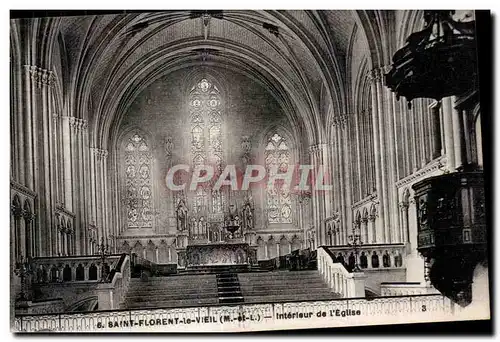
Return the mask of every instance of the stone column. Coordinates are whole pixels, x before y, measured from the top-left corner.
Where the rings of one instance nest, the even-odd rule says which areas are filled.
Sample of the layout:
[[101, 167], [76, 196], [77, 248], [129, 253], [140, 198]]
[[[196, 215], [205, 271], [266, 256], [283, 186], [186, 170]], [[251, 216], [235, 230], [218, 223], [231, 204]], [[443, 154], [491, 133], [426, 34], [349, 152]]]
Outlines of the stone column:
[[25, 183], [28, 188], [40, 194], [40, 198], [38, 206], [39, 215], [35, 231], [36, 236], [44, 235], [46, 239], [36, 239], [38, 245], [36, 246], [37, 256], [46, 256], [52, 254], [52, 210], [54, 203], [53, 187], [55, 179], [52, 171], [51, 156], [51, 144], [52, 104], [51, 99], [53, 79], [53, 75], [51, 71], [35, 66], [24, 66], [25, 79], [25, 89], [24, 93], [25, 113], [24, 124], [27, 130], [22, 134], [25, 138], [24, 144], [25, 165], [21, 165], [25, 171]]
[[92, 150], [94, 154], [94, 170], [95, 186], [94, 191], [96, 219], [96, 225], [98, 229], [98, 235], [97, 239], [100, 240], [102, 236], [105, 238], [109, 235], [108, 232], [107, 218], [108, 216], [106, 200], [106, 173], [106, 159], [108, 155], [107, 150], [97, 148], [93, 148]]
[[341, 204], [341, 197], [340, 193], [341, 189], [340, 182], [339, 156], [338, 138], [337, 135], [339, 120], [334, 120], [331, 130], [332, 132], [332, 140], [330, 144], [330, 168], [332, 172], [333, 198], [333, 209], [340, 214]]
[[362, 237], [362, 242], [366, 244], [370, 243], [370, 235], [368, 224], [368, 218], [363, 216], [362, 221], [363, 232]]
[[[326, 215], [326, 203], [329, 202], [329, 195], [327, 190], [321, 190], [313, 189], [313, 194], [312, 198], [313, 202], [313, 218], [316, 234], [316, 241], [315, 245], [318, 246], [322, 245], [326, 243], [326, 233], [324, 224], [324, 220]], [[314, 167], [312, 172], [316, 172], [315, 177], [317, 176], [319, 172], [323, 172], [323, 183], [331, 183], [327, 168], [328, 164], [327, 155], [326, 144], [317, 144], [309, 147], [309, 150], [311, 163]], [[314, 187], [318, 187], [318, 179], [315, 179], [315, 183]]]
[[390, 227], [391, 227], [389, 206], [390, 200], [390, 193], [388, 184], [389, 180], [388, 178], [390, 171], [390, 165], [388, 156], [386, 154], [390, 148], [387, 137], [388, 126], [386, 117], [388, 110], [384, 90], [384, 86], [382, 82], [383, 74], [383, 69], [379, 68], [374, 71], [377, 73], [376, 82], [376, 88], [378, 100], [378, 112], [379, 116], [378, 121], [379, 129], [380, 151], [381, 183], [382, 188], [378, 191], [380, 203], [379, 215], [383, 220], [383, 224], [381, 225], [382, 241], [386, 243], [390, 243]]
[[400, 205], [401, 217], [401, 222], [403, 237], [403, 242], [405, 243], [409, 243], [408, 222], [407, 218], [408, 210], [408, 206], [409, 204], [405, 202], [400, 202], [399, 207]]
[[444, 149], [447, 159], [447, 163], [450, 169], [455, 169], [455, 154], [454, 141], [453, 122], [452, 118], [455, 114], [452, 107], [451, 98], [447, 96], [447, 98], [442, 99], [442, 110], [443, 120], [444, 142]]
[[63, 167], [64, 189], [64, 207], [72, 212], [73, 210], [73, 175], [72, 162], [73, 158], [72, 153], [72, 141], [71, 132], [72, 130], [71, 125], [72, 117], [64, 116], [62, 124], [63, 156]]
[[372, 214], [370, 214], [369, 217], [369, 223], [372, 233], [372, 238], [371, 243], [376, 243], [378, 242], [376, 228], [376, 221], [375, 223], [376, 216]]
[[[376, 69], [371, 72], [371, 86], [372, 108], [373, 130], [373, 135], [375, 170], [375, 179], [377, 194], [380, 201], [384, 196], [382, 182], [382, 170], [381, 159], [382, 157], [380, 125], [381, 126], [380, 118], [382, 114], [380, 111], [378, 92], [378, 85], [380, 82], [380, 72]], [[379, 210], [381, 233], [375, 232], [374, 236], [377, 241], [381, 240], [384, 241], [385, 237], [383, 233], [385, 225], [385, 221], [383, 213], [383, 205], [380, 205]]]
[[70, 117], [69, 120], [71, 131], [71, 153], [73, 157], [71, 161], [73, 174], [73, 183], [78, 190], [74, 193], [73, 200], [73, 213], [75, 214], [74, 229], [75, 236], [78, 237], [78, 244], [75, 244], [75, 252], [80, 255], [85, 249], [85, 241], [87, 222], [85, 207], [85, 180], [84, 163], [85, 161], [83, 152], [84, 148], [83, 138], [84, 132], [87, 126], [86, 121], [75, 117]]
[[34, 117], [32, 111], [32, 90], [33, 86], [32, 81], [33, 80], [31, 71], [32, 67], [28, 65], [24, 65], [24, 90], [23, 94], [24, 102], [24, 117], [22, 121], [24, 121], [24, 141], [20, 142], [24, 149], [24, 165], [20, 165], [24, 170], [24, 177], [25, 175], [24, 183], [29, 189], [34, 190], [33, 177], [33, 161], [34, 163], [33, 154], [34, 146], [33, 129]]
[[454, 153], [455, 159], [455, 164], [452, 169], [458, 169], [462, 167], [466, 163], [464, 149], [464, 134], [463, 117], [462, 113], [456, 110], [453, 106], [456, 101], [456, 97], [454, 95], [452, 98], [452, 114], [453, 138]]
[[342, 150], [342, 161], [343, 169], [342, 176], [344, 179], [344, 184], [343, 189], [345, 194], [344, 199], [344, 207], [346, 208], [344, 218], [344, 243], [347, 243], [350, 229], [353, 225], [352, 209], [352, 189], [351, 182], [352, 182], [350, 169], [351, 161], [350, 151], [349, 144], [350, 141], [347, 130], [347, 122], [348, 118], [347, 115], [341, 115], [340, 118], [341, 136], [344, 143]]

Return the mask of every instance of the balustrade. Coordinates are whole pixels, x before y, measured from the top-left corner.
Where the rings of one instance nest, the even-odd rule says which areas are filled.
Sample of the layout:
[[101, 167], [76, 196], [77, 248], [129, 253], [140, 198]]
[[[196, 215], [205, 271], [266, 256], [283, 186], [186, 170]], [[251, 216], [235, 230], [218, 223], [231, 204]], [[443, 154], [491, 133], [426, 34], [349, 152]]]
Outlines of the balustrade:
[[431, 294], [435, 294], [439, 293], [434, 287], [423, 285], [420, 283], [381, 283], [381, 296], [403, 296], [414, 295]]
[[348, 272], [342, 263], [333, 260], [331, 253], [323, 247], [320, 247], [317, 251], [317, 256], [318, 270], [328, 285], [334, 292], [340, 294], [343, 298], [361, 297], [365, 297], [365, 279], [366, 277], [363, 272]]
[[405, 267], [405, 248], [404, 244], [365, 244], [358, 247], [358, 253], [355, 253], [353, 247], [349, 246], [331, 246], [325, 247], [334, 255], [335, 260], [343, 264], [348, 270], [352, 270], [356, 262], [356, 260], [361, 269], [381, 269], [400, 268]]
[[33, 273], [32, 283], [49, 283], [72, 282], [80, 281], [89, 282], [96, 282], [100, 281], [103, 268], [106, 268], [109, 275], [109, 270], [115, 269], [120, 258], [120, 255], [111, 255], [106, 257], [103, 265], [103, 260], [98, 256], [85, 256], [63, 257], [43, 257], [32, 259]]

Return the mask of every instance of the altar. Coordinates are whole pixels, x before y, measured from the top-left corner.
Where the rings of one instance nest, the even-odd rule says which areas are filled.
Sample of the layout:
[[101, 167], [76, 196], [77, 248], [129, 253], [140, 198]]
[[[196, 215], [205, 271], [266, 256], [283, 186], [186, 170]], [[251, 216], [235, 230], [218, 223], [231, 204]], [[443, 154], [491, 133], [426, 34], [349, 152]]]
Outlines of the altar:
[[197, 245], [188, 245], [186, 249], [186, 259], [187, 267], [200, 266], [210, 266], [233, 265], [248, 265], [252, 263], [253, 255], [254, 254], [252, 248], [246, 243], [229, 243], [220, 243]]

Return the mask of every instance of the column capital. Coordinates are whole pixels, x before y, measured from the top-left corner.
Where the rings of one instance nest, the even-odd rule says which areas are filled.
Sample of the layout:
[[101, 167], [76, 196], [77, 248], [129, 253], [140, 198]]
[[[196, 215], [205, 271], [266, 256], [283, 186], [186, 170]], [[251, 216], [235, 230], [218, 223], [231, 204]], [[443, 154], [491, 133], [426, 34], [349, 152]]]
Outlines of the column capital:
[[326, 143], [317, 143], [319, 144], [310, 145], [308, 149], [309, 153], [312, 154], [318, 153], [324, 150], [329, 145]]
[[35, 66], [28, 65], [24, 65], [25, 70], [30, 74], [31, 80], [38, 84], [38, 85], [42, 85], [53, 86], [54, 80], [54, 74], [52, 71]]
[[35, 216], [34, 214], [27, 210], [23, 210], [22, 213], [22, 215], [26, 221], [30, 222], [34, 220], [36, 218], [36, 214]]
[[333, 125], [336, 126], [340, 126], [341, 128], [345, 128], [348, 120], [348, 114], [339, 114], [341, 115], [336, 115], [333, 120]]
[[70, 127], [78, 131], [83, 130], [87, 128], [87, 121], [79, 118], [73, 117], [67, 117], [69, 121]]
[[108, 155], [108, 151], [107, 150], [94, 147], [90, 149], [98, 159], [106, 159]]
[[400, 202], [399, 205], [400, 208], [404, 210], [405, 210], [409, 207], [409, 203], [407, 202]]
[[22, 208], [18, 206], [12, 205], [11, 207], [11, 211], [14, 217], [15, 218], [19, 218], [23, 216], [23, 210]]
[[376, 67], [368, 72], [367, 74], [367, 78], [368, 78], [370, 82], [377, 83], [375, 82], [380, 82], [383, 78], [385, 67]]

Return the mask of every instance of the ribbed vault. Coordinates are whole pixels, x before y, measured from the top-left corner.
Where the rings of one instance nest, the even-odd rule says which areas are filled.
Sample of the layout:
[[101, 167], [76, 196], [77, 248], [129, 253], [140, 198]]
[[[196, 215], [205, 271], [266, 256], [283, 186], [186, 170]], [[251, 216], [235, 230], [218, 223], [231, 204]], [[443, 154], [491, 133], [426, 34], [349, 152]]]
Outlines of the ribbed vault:
[[[221, 12], [207, 11], [176, 11], [141, 13], [130, 13], [40, 20], [40, 25], [31, 25], [31, 34], [41, 35], [50, 31], [46, 49], [40, 57], [41, 64], [56, 73], [59, 101], [65, 114], [87, 120], [91, 128], [91, 144], [104, 148], [110, 144], [122, 117], [136, 96], [152, 82], [159, 78], [182, 68], [207, 65], [229, 68], [256, 80], [265, 86], [283, 108], [292, 124], [302, 128], [307, 143], [311, 144], [327, 142], [327, 130], [332, 116], [347, 114], [350, 109], [346, 98], [349, 43], [354, 27], [360, 27], [367, 38], [384, 35], [384, 21], [387, 15], [376, 11], [253, 11], [230, 10]], [[387, 59], [380, 39], [367, 40], [379, 43], [370, 47], [373, 68]]]

